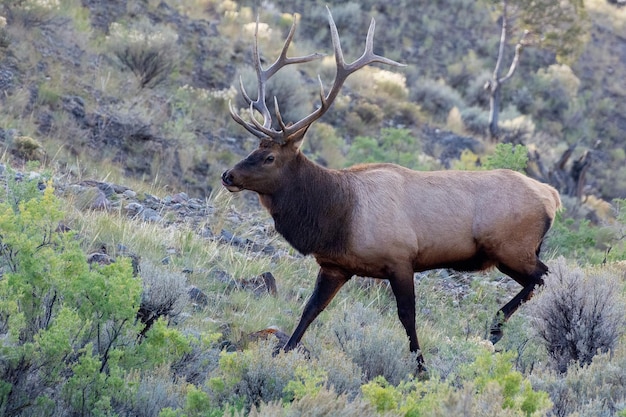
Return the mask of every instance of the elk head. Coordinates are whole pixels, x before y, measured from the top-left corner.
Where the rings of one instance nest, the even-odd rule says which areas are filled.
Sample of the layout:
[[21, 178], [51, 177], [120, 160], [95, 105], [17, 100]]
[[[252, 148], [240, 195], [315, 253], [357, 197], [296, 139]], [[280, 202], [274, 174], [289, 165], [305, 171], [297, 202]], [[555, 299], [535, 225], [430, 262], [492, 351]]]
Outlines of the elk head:
[[[249, 107], [249, 123], [238, 114], [229, 102], [230, 113], [234, 120], [255, 136], [260, 139], [259, 147], [231, 169], [222, 173], [222, 183], [230, 192], [237, 192], [246, 189], [255, 191], [261, 195], [270, 194], [284, 181], [289, 181], [289, 171], [294, 168], [294, 163], [303, 158], [299, 150], [305, 134], [309, 127], [329, 109], [349, 75], [369, 64], [376, 62], [394, 66], [405, 66], [390, 59], [377, 55], [373, 51], [373, 39], [375, 28], [375, 20], [371, 20], [366, 40], [365, 50], [361, 56], [349, 65], [345, 62], [336, 26], [329, 8], [327, 7], [330, 30], [336, 64], [336, 74], [331, 88], [327, 94], [319, 77], [321, 103], [315, 111], [297, 122], [287, 124], [282, 118], [277, 98], [273, 99], [278, 128], [272, 127], [272, 118], [266, 103], [266, 82], [283, 67], [293, 64], [308, 62], [323, 57], [319, 53], [298, 57], [287, 57], [287, 51], [295, 33], [296, 23], [295, 19], [279, 56], [274, 63], [266, 69], [262, 68], [258, 47], [258, 17], [253, 50], [258, 86], [256, 101], [250, 98], [240, 79], [240, 89], [243, 97]], [[262, 123], [255, 118], [255, 111], [262, 115]]]

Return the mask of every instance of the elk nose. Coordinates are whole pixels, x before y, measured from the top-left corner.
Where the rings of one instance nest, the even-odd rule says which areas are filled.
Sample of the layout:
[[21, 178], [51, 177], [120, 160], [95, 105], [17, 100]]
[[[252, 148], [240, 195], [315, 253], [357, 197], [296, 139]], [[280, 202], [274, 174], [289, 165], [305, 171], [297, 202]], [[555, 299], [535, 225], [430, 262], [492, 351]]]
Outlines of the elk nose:
[[232, 175], [230, 172], [230, 170], [225, 170], [227, 171], [224, 171], [221, 177], [222, 183], [226, 185], [230, 185], [232, 182]]

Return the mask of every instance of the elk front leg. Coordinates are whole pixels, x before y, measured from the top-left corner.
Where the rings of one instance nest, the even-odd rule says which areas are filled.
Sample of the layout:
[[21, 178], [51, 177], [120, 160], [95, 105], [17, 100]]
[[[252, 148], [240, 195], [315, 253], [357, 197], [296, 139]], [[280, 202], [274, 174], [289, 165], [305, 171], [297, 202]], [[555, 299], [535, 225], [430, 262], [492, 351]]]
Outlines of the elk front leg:
[[416, 318], [415, 299], [413, 274], [412, 270], [403, 274], [399, 274], [389, 277], [390, 284], [396, 299], [398, 316], [404, 328], [409, 339], [409, 343], [410, 351], [418, 354], [417, 359], [417, 373], [422, 374], [428, 371], [424, 364], [424, 359], [419, 346], [416, 330]]
[[285, 352], [294, 349], [300, 341], [303, 335], [309, 326], [331, 301], [339, 290], [351, 277], [352, 275], [340, 270], [320, 268], [314, 290], [306, 304], [299, 322], [292, 335], [284, 347]]

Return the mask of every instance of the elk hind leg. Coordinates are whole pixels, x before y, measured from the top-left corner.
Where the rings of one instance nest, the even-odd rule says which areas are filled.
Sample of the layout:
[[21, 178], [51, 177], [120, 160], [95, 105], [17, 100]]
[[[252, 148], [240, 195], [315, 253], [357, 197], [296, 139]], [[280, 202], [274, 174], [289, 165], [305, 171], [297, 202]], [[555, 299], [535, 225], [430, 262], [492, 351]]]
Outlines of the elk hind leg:
[[521, 305], [532, 297], [534, 289], [538, 286], [543, 285], [543, 277], [548, 271], [548, 267], [537, 258], [535, 260], [535, 266], [532, 272], [528, 273], [513, 269], [503, 264], [498, 265], [499, 270], [512, 278], [523, 287], [520, 292], [516, 295], [506, 304], [500, 309], [494, 318], [490, 330], [489, 340], [494, 344], [498, 342], [503, 336], [502, 328], [504, 324]]

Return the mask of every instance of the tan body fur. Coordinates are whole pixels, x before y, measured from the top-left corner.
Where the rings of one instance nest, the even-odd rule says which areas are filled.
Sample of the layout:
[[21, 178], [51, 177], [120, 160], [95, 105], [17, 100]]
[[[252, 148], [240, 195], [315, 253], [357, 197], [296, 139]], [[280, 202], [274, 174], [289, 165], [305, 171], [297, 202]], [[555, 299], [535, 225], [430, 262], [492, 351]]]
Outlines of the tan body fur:
[[416, 272], [461, 263], [474, 257], [480, 249], [490, 255], [481, 268], [467, 268], [471, 270], [487, 268], [503, 262], [513, 268], [532, 273], [527, 266], [533, 264], [537, 250], [545, 233], [545, 218], [553, 219], [560, 204], [557, 192], [551, 187], [509, 170], [463, 172], [455, 171], [420, 172], [389, 164], [356, 166], [346, 172], [355, 175], [347, 175], [354, 189], [359, 190], [352, 227], [354, 234], [344, 258], [336, 261], [355, 270], [363, 265], [373, 265], [366, 270], [361, 271], [359, 275], [386, 278], [379, 270], [409, 263]]

